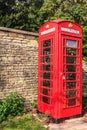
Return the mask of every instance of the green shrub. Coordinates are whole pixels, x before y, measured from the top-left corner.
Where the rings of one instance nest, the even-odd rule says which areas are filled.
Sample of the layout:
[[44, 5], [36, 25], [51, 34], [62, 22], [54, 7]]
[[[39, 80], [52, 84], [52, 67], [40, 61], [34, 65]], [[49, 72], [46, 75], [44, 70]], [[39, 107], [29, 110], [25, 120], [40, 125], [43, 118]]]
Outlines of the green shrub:
[[34, 100], [31, 104], [31, 105], [33, 108], [37, 108], [37, 100]]
[[87, 61], [87, 26], [84, 26], [83, 29], [83, 52], [82, 50], [83, 54], [83, 60]]
[[87, 97], [83, 97], [82, 99], [82, 103], [83, 107], [87, 107]]
[[0, 105], [0, 122], [1, 122], [6, 119], [10, 116], [14, 116], [23, 114], [25, 112], [24, 99], [24, 98], [17, 93], [11, 93], [10, 95], [6, 97], [6, 98]]

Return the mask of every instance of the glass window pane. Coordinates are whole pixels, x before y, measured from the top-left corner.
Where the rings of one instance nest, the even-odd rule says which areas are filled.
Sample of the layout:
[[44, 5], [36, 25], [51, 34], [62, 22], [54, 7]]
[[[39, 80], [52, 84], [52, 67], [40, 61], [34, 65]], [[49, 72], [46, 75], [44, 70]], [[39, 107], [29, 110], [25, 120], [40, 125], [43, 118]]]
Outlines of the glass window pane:
[[51, 54], [52, 52], [51, 53], [51, 48], [46, 48], [44, 49], [43, 50], [43, 55]]
[[51, 40], [47, 40], [43, 41], [43, 47], [46, 47], [51, 46]]
[[69, 89], [77, 88], [76, 87], [76, 82], [67, 82], [66, 84], [66, 88]]
[[50, 87], [51, 86], [51, 82], [46, 80], [41, 81], [43, 82], [43, 86]]
[[76, 105], [76, 99], [75, 98], [73, 99], [69, 99], [68, 102], [68, 106], [72, 106]]
[[76, 66], [71, 65], [67, 65], [66, 67], [66, 71], [69, 72], [75, 72], [76, 70]]
[[75, 97], [76, 95], [76, 90], [67, 90], [66, 94], [66, 98]]
[[51, 69], [51, 65], [49, 64], [47, 65], [43, 65], [43, 70], [50, 71]]
[[76, 80], [76, 74], [66, 74], [66, 79], [69, 80]]
[[43, 58], [43, 62], [47, 63], [50, 62], [51, 58], [50, 60], [50, 56], [44, 56]]
[[76, 58], [74, 57], [66, 57], [66, 63], [68, 63], [75, 64], [76, 62]]
[[44, 72], [43, 74], [43, 78], [46, 79], [50, 79], [51, 74], [49, 73], [51, 72]]
[[71, 47], [77, 47], [76, 42], [75, 40], [66, 40], [66, 46]]
[[66, 54], [69, 55], [76, 55], [76, 49], [74, 48], [66, 48]]
[[42, 101], [48, 104], [50, 104], [50, 98], [49, 98], [45, 96], [43, 96], [42, 99]]
[[42, 94], [50, 96], [50, 94], [51, 94], [49, 89], [44, 88], [40, 91], [42, 91]]

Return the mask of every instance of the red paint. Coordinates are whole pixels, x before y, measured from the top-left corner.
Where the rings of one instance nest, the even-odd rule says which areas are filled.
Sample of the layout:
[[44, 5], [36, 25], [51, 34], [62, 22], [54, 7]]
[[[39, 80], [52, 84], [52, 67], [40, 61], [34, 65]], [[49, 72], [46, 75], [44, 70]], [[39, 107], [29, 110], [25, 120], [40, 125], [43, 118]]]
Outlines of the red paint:
[[42, 25], [39, 30], [38, 55], [38, 109], [39, 111], [44, 113], [48, 113], [54, 118], [58, 118], [58, 119], [62, 118], [76, 115], [81, 114], [82, 110], [82, 28], [77, 24], [71, 21], [55, 20], [54, 21], [48, 22]]

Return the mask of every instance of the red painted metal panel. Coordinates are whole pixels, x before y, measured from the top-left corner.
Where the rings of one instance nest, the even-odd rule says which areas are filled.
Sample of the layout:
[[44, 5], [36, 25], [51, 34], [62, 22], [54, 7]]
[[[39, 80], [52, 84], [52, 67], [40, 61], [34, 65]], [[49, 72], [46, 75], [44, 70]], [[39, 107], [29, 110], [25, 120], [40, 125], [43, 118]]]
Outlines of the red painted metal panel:
[[44, 113], [48, 113], [54, 118], [58, 118], [58, 119], [75, 115], [80, 114], [81, 114], [82, 108], [82, 28], [77, 24], [71, 21], [57, 20], [53, 20], [55, 21], [48, 22], [42, 25], [39, 30], [38, 49], [38, 109], [39, 111]]

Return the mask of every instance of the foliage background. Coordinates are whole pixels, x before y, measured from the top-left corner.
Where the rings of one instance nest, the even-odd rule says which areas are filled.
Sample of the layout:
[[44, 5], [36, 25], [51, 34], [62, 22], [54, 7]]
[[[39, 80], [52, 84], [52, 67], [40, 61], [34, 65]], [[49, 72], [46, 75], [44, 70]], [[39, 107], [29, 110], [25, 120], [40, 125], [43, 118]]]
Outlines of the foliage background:
[[72, 20], [76, 22], [82, 26], [83, 28], [83, 59], [86, 60], [87, 60], [87, 0], [10, 0], [0, 0], [0, 26], [2, 26], [6, 27], [19, 29], [28, 31], [37, 32], [39, 27], [45, 22], [50, 20], [57, 19], [61, 19]]

